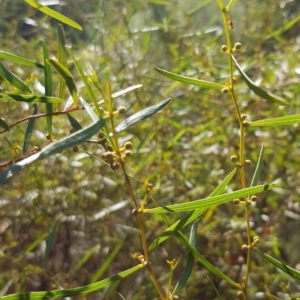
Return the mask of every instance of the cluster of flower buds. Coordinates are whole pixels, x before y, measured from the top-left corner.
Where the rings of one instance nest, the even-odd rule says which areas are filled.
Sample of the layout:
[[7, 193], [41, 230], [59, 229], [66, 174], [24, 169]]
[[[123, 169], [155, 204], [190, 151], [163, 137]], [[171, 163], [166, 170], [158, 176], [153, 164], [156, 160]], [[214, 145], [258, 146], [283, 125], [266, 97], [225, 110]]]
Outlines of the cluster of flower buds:
[[131, 156], [132, 154], [132, 150], [131, 152], [132, 147], [132, 143], [128, 141], [119, 149], [120, 154], [118, 155], [114, 150], [112, 146], [110, 145], [105, 144], [105, 147], [106, 151], [102, 153], [101, 157], [107, 162], [110, 164], [112, 169], [115, 170], [119, 169], [120, 167], [120, 161], [125, 161], [126, 158]]

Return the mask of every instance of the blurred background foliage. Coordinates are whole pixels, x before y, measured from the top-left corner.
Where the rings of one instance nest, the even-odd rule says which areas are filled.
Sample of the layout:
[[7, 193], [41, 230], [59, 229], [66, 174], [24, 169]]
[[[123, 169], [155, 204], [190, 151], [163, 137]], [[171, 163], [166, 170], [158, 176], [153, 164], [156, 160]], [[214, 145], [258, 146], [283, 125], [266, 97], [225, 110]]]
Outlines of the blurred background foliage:
[[[230, 98], [216, 91], [200, 89], [166, 79], [155, 71], [154, 66], [180, 74], [225, 84], [228, 76], [227, 56], [219, 49], [224, 42], [221, 16], [215, 0], [174, 0], [129, 0], [76, 0], [50, 1], [42, 2], [80, 23], [84, 30], [80, 32], [65, 26], [67, 43], [86, 72], [90, 66], [96, 71], [103, 86], [110, 80], [114, 93], [135, 84], [142, 84], [143, 88], [116, 99], [115, 106], [125, 105], [127, 109], [126, 116], [172, 96], [172, 103], [159, 114], [119, 135], [121, 142], [132, 140], [135, 153], [128, 163], [130, 174], [137, 179], [134, 185], [138, 199], [143, 197], [143, 181], [147, 179], [160, 188], [155, 197], [161, 205], [194, 200], [208, 196], [217, 185], [234, 167], [229, 158], [238, 152], [238, 127]], [[44, 161], [36, 163], [12, 178], [0, 189], [0, 251], [0, 294], [4, 295], [8, 293], [80, 286], [110, 276], [135, 264], [130, 254], [141, 251], [140, 237], [122, 175], [84, 152], [65, 151]], [[242, 112], [253, 120], [299, 113], [300, 93], [300, 22], [288, 23], [300, 14], [300, 6], [298, 0], [279, 0], [247, 1], [239, 0], [230, 14], [234, 26], [232, 30], [233, 41], [243, 43], [242, 51], [236, 54], [237, 60], [254, 82], [286, 99], [292, 106], [285, 108], [265, 102], [250, 91], [236, 73], [238, 97]], [[247, 134], [246, 155], [253, 163], [248, 172], [248, 185], [251, 180], [261, 145], [265, 142], [265, 163], [260, 183], [281, 182], [282, 189], [259, 195], [252, 216], [253, 234], [261, 237], [260, 248], [293, 267], [300, 268], [299, 252], [300, 198], [300, 126], [249, 130]], [[235, 280], [241, 281], [245, 258], [239, 247], [245, 242], [244, 211], [239, 207], [229, 203], [211, 210], [201, 218], [199, 229], [199, 251], [210, 261]], [[47, 42], [51, 55], [57, 56], [57, 22], [40, 13], [20, 0], [1, 0], [0, 21], [1, 50], [42, 62], [41, 38]], [[285, 282], [291, 293], [300, 293], [300, 284], [284, 276], [254, 255], [250, 283], [251, 299], [258, 299], [266, 284], [274, 295], [284, 298], [287, 292], [279, 283]], [[81, 299], [117, 299], [117, 290], [127, 299], [158, 299], [146, 272], [140, 272], [105, 290]], [[154, 250], [151, 258], [153, 267], [162, 285], [167, 286], [169, 269], [165, 261], [178, 258], [186, 252], [174, 238]], [[181, 299], [217, 299], [207, 278], [208, 272], [197, 264]], [[0, 136], [1, 164], [14, 158], [5, 137], [12, 143], [22, 144], [27, 123], [22, 123]], [[10, 124], [33, 113], [31, 105], [0, 100], [1, 116]], [[36, 90], [43, 84], [43, 72], [6, 61], [5, 65], [26, 81], [34, 71]], [[147, 221], [149, 243], [165, 229], [163, 223], [158, 216], [150, 215]], [[31, 146], [45, 145], [47, 129], [46, 119], [38, 119]], [[55, 116], [54, 121], [54, 135], [61, 138], [71, 129], [66, 116]], [[225, 299], [233, 299], [237, 292], [210, 274], [211, 278]], [[84, 144], [83, 149], [100, 158], [103, 150], [99, 146]], [[97, 273], [115, 248], [117, 256], [103, 274]], [[90, 101], [75, 69], [70, 60], [71, 71], [78, 80], [81, 97]], [[90, 122], [84, 112], [77, 112], [72, 115], [84, 125]], [[47, 238], [54, 242], [47, 258]], [[239, 189], [238, 178], [227, 190]], [[175, 279], [179, 278], [182, 267], [181, 263], [175, 273]], [[54, 80], [54, 94], [58, 81], [57, 75]], [[170, 216], [171, 221], [175, 221], [178, 216]], [[40, 113], [45, 109], [40, 104]], [[12, 88], [3, 84], [4, 89]]]

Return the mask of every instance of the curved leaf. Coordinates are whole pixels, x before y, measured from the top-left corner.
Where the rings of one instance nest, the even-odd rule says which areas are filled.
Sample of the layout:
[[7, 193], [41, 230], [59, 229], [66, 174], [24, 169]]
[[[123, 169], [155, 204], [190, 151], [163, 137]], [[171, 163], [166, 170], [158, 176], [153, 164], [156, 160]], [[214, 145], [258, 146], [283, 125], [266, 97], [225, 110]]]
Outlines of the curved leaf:
[[[65, 46], [66, 44], [65, 39], [65, 35], [64, 30], [61, 24], [59, 24], [58, 27], [58, 38], [57, 42], [58, 54], [58, 62], [67, 69], [68, 69], [67, 54], [66, 48]], [[64, 98], [65, 96], [66, 82], [60, 76], [59, 80], [59, 84], [58, 95], [60, 98]]]
[[[188, 214], [183, 218], [167, 228], [160, 236], [153, 241], [149, 247], [149, 251], [153, 250], [155, 248], [160, 244], [162, 243], [174, 234], [194, 221], [208, 209], [206, 208], [200, 208]], [[231, 173], [227, 175], [225, 179], [221, 182], [209, 196], [210, 197], [215, 196], [221, 194], [232, 179], [236, 173], [236, 167]]]
[[72, 75], [69, 70], [60, 63], [58, 61], [51, 59], [47, 59], [47, 61], [51, 66], [57, 70], [57, 71], [62, 77], [65, 81], [68, 88], [72, 96], [74, 103], [74, 105], [76, 108], [78, 101], [77, 89], [75, 81]]
[[250, 187], [257, 185], [259, 177], [261, 173], [263, 162], [263, 158], [264, 144], [262, 144], [262, 145], [259, 156], [258, 160], [253, 177], [251, 183]]
[[67, 114], [68, 119], [73, 129], [74, 128], [75, 130], [79, 130], [83, 128], [82, 127], [80, 123], [72, 116], [69, 114]]
[[41, 4], [34, 0], [23, 0], [33, 7], [39, 10], [45, 14], [58, 20], [70, 26], [82, 31], [82, 27], [76, 22], [65, 16]]
[[155, 68], [156, 71], [169, 78], [174, 80], [192, 85], [197, 86], [204, 88], [208, 88], [220, 90], [225, 86], [216, 83], [192, 78], [180, 75], [167, 71], [164, 70], [159, 68]]
[[280, 105], [289, 106], [289, 102], [288, 104], [284, 99], [269, 92], [267, 92], [256, 85], [252, 82], [250, 78], [246, 75], [238, 64], [236, 60], [232, 54], [231, 56], [241, 76], [244, 81], [253, 92], [259, 96], [267, 100], [280, 104]]
[[71, 297], [81, 295], [85, 295], [99, 290], [105, 287], [110, 285], [115, 282], [127, 277], [140, 269], [144, 268], [143, 264], [138, 265], [124, 271], [93, 284], [88, 285], [64, 290], [56, 290], [40, 292], [34, 292], [15, 294], [0, 297], [0, 299], [7, 300], [35, 300], [56, 299], [61, 299], [65, 297]]
[[80, 144], [90, 138], [100, 130], [105, 124], [105, 120], [103, 118], [97, 122], [90, 125], [89, 126], [61, 139], [46, 146], [40, 151], [21, 160], [16, 163], [11, 167], [5, 171], [0, 174], [0, 184], [2, 184], [8, 179], [14, 175], [18, 172], [26, 167], [30, 164], [39, 159], [43, 159], [50, 155], [52, 155], [62, 151]]
[[13, 73], [10, 71], [0, 62], [0, 76], [7, 80], [10, 83], [19, 90], [24, 92], [31, 93], [31, 91], [27, 84]]
[[[27, 128], [26, 128], [24, 140], [23, 145], [23, 155], [27, 151], [31, 138], [33, 132], [36, 119], [37, 118], [31, 118], [28, 122]], [[38, 108], [37, 104], [33, 104], [33, 111], [32, 115], [34, 115], [38, 114]]]
[[249, 126], [254, 127], [274, 126], [292, 125], [295, 124], [300, 123], [300, 114], [294, 114], [296, 115], [291, 115], [282, 117], [267, 119], [250, 122], [249, 121]]
[[300, 280], [300, 272], [297, 270], [284, 264], [280, 261], [279, 261], [267, 254], [263, 252], [257, 248], [254, 248], [257, 253], [266, 260], [275, 266], [280, 269], [285, 273], [289, 275], [297, 280]]
[[[193, 252], [188, 251], [188, 252], [184, 267], [183, 272], [172, 293], [172, 296], [178, 294], [186, 284], [189, 277], [190, 277], [194, 264], [195, 259], [193, 254], [191, 253]], [[193, 224], [191, 229], [189, 242], [192, 247], [196, 248], [197, 238], [197, 232], [198, 224], [199, 220], [196, 220]]]
[[221, 195], [206, 198], [186, 203], [177, 204], [168, 206], [155, 208], [151, 209], [145, 209], [143, 213], [161, 213], [182, 212], [197, 209], [203, 208], [207, 208], [211, 206], [222, 204], [233, 200], [237, 198], [241, 198], [246, 196], [256, 194], [268, 190], [279, 187], [279, 185], [275, 184], [268, 185], [261, 185], [253, 187], [243, 189], [233, 192]]
[[119, 133], [125, 130], [139, 122], [144, 120], [148, 118], [159, 111], [163, 109], [171, 100], [170, 98], [163, 101], [158, 104], [147, 108], [131, 116], [116, 127], [115, 130], [118, 134]]
[[24, 102], [44, 103], [61, 103], [65, 100], [56, 97], [40, 96], [29, 95], [25, 95], [6, 93], [0, 93], [0, 98], [4, 98], [4, 99], [17, 101]]
[[0, 117], [0, 126], [6, 130], [7, 131], [11, 130], [10, 129], [10, 127], [7, 122], [6, 122], [4, 118]]
[[0, 50], [0, 58], [21, 64], [26, 65], [32, 67], [36, 67], [42, 69], [44, 69], [44, 65], [40, 64], [22, 57], [12, 54]]

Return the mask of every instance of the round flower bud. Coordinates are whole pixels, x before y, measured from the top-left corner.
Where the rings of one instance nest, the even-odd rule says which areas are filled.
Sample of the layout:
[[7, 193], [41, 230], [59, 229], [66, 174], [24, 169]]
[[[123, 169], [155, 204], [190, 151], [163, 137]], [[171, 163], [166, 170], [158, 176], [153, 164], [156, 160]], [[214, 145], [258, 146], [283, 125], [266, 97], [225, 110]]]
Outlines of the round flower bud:
[[241, 248], [243, 251], [247, 251], [249, 247], [247, 247], [249, 246], [245, 244], [244, 245], [243, 244]]
[[255, 196], [251, 196], [250, 200], [253, 202], [256, 202], [257, 200], [257, 196], [253, 195]]
[[124, 145], [124, 147], [128, 150], [132, 149], [132, 143], [128, 141], [128, 143], [127, 141]]
[[107, 158], [107, 154], [110, 152], [105, 152], [101, 154], [102, 159], [106, 160]]
[[227, 52], [228, 49], [226, 45], [222, 45], [221, 48], [221, 49], [223, 52]]
[[73, 148], [73, 152], [78, 152], [79, 150], [78, 146], [74, 146]]
[[126, 111], [126, 107], [122, 106], [121, 105], [118, 109], [118, 113], [121, 114], [125, 113]]
[[236, 205], [241, 203], [240, 199], [234, 199], [233, 202], [233, 204], [237, 204]]
[[124, 154], [125, 154], [126, 157], [130, 157], [132, 155], [132, 151], [128, 150], [126, 150]]
[[107, 145], [107, 149], [112, 152], [113, 151], [114, 151], [113, 147], [111, 145]]
[[245, 166], [250, 166], [251, 165], [251, 161], [249, 160], [245, 160]]
[[229, 92], [228, 88], [224, 87], [223, 89], [222, 87], [222, 93], [224, 94], [228, 94]]
[[253, 239], [253, 243], [255, 244], [259, 243], [260, 240], [258, 236], [255, 236]]
[[50, 134], [47, 134], [46, 137], [46, 139], [51, 140], [52, 138]]
[[236, 155], [232, 155], [230, 158], [231, 161], [235, 163], [238, 161], [238, 157]]
[[234, 76], [232, 79], [232, 83], [235, 84], [237, 80]]
[[243, 298], [244, 295], [242, 291], [238, 291], [237, 294], [237, 295], [239, 298]]
[[105, 138], [105, 135], [103, 131], [100, 131], [98, 135], [98, 138], [101, 139]]
[[250, 125], [249, 121], [245, 120], [246, 121], [242, 121], [244, 122], [242, 123], [244, 127], [248, 127]]
[[241, 114], [241, 118], [244, 122], [247, 118], [247, 115], [245, 114]]
[[116, 170], [120, 168], [120, 163], [116, 161], [115, 163], [114, 161], [113, 168], [115, 170]]
[[238, 42], [239, 43], [235, 43], [234, 48], [236, 50], [240, 50], [242, 46], [242, 44]]

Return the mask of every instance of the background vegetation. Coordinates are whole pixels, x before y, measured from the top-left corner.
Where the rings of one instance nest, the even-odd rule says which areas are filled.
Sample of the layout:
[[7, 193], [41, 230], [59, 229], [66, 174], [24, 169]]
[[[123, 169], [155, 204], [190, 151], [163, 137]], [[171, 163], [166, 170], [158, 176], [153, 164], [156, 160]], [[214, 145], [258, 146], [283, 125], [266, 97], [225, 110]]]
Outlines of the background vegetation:
[[[143, 181], [147, 178], [156, 186], [160, 187], [155, 196], [162, 206], [207, 197], [232, 168], [231, 155], [237, 153], [238, 139], [238, 125], [235, 120], [234, 109], [226, 96], [169, 80], [157, 73], [155, 67], [200, 79], [224, 83], [228, 76], [227, 57], [219, 49], [224, 42], [222, 21], [216, 1], [137, 1], [99, 1], [67, 0], [51, 7], [80, 23], [85, 30], [81, 33], [65, 26], [67, 40], [84, 70], [92, 66], [103, 83], [111, 81], [114, 93], [134, 84], [142, 84], [143, 88], [116, 99], [116, 106], [126, 105], [128, 115], [172, 96], [172, 102], [163, 112], [121, 134], [120, 139], [134, 143], [134, 154], [130, 162], [130, 174], [142, 181], [134, 184], [138, 196], [143, 197]], [[44, 161], [31, 165], [0, 188], [0, 248], [3, 255], [0, 259], [0, 288], [2, 295], [16, 292], [76, 287], [110, 276], [134, 265], [130, 254], [141, 250], [140, 235], [128, 201], [129, 196], [122, 176], [100, 161], [80, 152], [65, 151]], [[240, 79], [237, 83], [238, 98], [249, 120], [299, 113], [300, 83], [300, 22], [288, 23], [300, 14], [300, 7], [297, 1], [264, 0], [260, 1], [239, 1], [231, 12], [233, 41], [243, 43], [243, 49], [238, 55], [243, 67], [257, 84], [282, 96], [292, 104], [287, 108], [269, 104], [252, 93]], [[260, 248], [293, 267], [300, 269], [299, 251], [300, 193], [300, 147], [299, 126], [253, 130], [247, 136], [247, 157], [256, 163], [261, 143], [265, 143], [265, 161], [260, 183], [279, 181], [282, 189], [259, 195], [252, 212], [253, 233], [261, 237]], [[244, 241], [244, 210], [229, 203], [210, 210], [200, 219], [198, 252], [236, 281], [243, 273], [245, 257], [240, 248]], [[41, 37], [47, 42], [51, 55], [56, 55], [57, 22], [40, 13], [21, 1], [1, 1], [0, 16], [1, 49], [42, 63]], [[284, 299], [289, 292], [300, 296], [300, 285], [255, 256], [250, 281], [251, 297], [258, 300], [267, 285], [273, 295]], [[157, 293], [145, 273], [138, 272], [106, 290], [89, 295], [85, 299], [117, 299], [116, 289], [127, 299], [156, 299]], [[196, 265], [181, 299], [216, 299], [215, 293], [207, 278], [208, 273], [201, 265]], [[166, 260], [177, 259], [186, 252], [175, 239], [170, 243], [162, 244], [151, 258], [155, 274], [161, 274], [159, 281], [167, 286]], [[0, 100], [0, 113], [10, 124], [32, 113], [32, 107], [28, 104]], [[147, 219], [147, 237], [151, 242], [164, 228], [162, 221], [154, 214]], [[47, 121], [40, 119], [31, 144], [40, 146], [46, 143]], [[63, 136], [71, 129], [66, 116], [54, 117], [54, 136]], [[4, 134], [11, 143], [22, 144], [25, 128], [23, 123]], [[211, 278], [225, 300], [234, 298], [237, 293], [211, 274]], [[2, 134], [0, 141], [1, 163], [9, 161], [13, 155]], [[23, 78], [29, 78], [33, 70], [8, 63], [9, 68]], [[46, 237], [52, 232], [56, 233], [50, 256], [45, 261]], [[116, 257], [104, 274], [97, 275], [100, 268], [116, 248]], [[98, 146], [84, 145], [85, 149], [100, 157], [102, 149]], [[84, 124], [89, 122], [88, 117], [81, 111], [74, 115]], [[35, 70], [37, 90], [43, 74]], [[173, 276], [179, 278], [183, 267], [180, 263]], [[247, 175], [250, 182], [255, 168], [251, 166]], [[234, 190], [241, 187], [237, 182], [229, 187]]]

